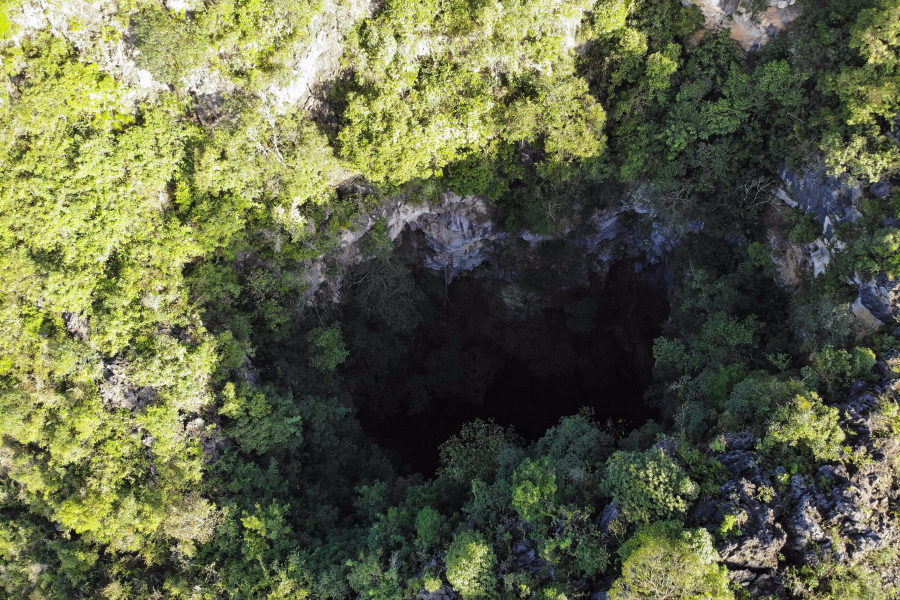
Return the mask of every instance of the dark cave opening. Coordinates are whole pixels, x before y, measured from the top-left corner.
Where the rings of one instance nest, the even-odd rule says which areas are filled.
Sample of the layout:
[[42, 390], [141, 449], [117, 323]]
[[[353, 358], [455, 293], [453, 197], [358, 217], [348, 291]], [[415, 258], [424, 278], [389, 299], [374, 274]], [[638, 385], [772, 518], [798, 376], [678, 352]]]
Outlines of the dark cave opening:
[[503, 426], [513, 426], [517, 434], [527, 441], [537, 440], [562, 417], [576, 414], [584, 407], [593, 408], [595, 419], [621, 421], [627, 429], [659, 416], [659, 411], [643, 402], [644, 386], [624, 379], [612, 380], [597, 388], [594, 382], [586, 378], [559, 376], [542, 377], [535, 375], [524, 361], [509, 356], [504, 367], [497, 373], [481, 404], [448, 404], [426, 414], [397, 413], [367, 431], [378, 440], [381, 447], [399, 457], [402, 472], [432, 475], [439, 466], [438, 446], [459, 431], [463, 425], [475, 419], [490, 419]]
[[378, 442], [404, 474], [433, 475], [439, 466], [439, 446], [473, 419], [491, 419], [501, 426], [511, 426], [527, 443], [538, 439], [563, 417], [578, 413], [584, 406], [593, 409], [594, 419], [601, 423], [612, 422], [625, 431], [659, 417], [659, 409], [644, 402], [644, 392], [652, 382], [652, 345], [668, 316], [665, 265], [657, 265], [637, 274], [631, 262], [615, 265], [605, 278], [592, 277], [589, 288], [555, 289], [551, 306], [530, 312], [525, 318], [510, 318], [498, 309], [497, 282], [469, 277], [457, 278], [447, 287], [428, 271], [415, 274], [421, 288], [441, 289], [443, 304], [435, 291], [428, 296], [439, 308], [432, 324], [418, 329], [410, 345], [406, 371], [391, 373], [386, 379], [399, 385], [400, 379], [425, 382], [411, 392], [408, 385], [399, 395], [428, 396], [425, 403], [377, 400], [361, 402], [358, 415], [366, 433]]

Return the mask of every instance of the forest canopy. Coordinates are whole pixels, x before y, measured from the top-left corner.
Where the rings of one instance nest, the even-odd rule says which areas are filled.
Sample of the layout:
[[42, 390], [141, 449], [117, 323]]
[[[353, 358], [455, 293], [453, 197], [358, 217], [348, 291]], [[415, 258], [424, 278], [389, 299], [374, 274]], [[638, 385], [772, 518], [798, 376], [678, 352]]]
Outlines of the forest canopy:
[[[717, 552], [742, 536], [749, 515], [721, 507], [718, 521], [703, 521], [697, 508], [722, 496], [730, 473], [721, 460], [735, 434], [751, 436], [758, 467], [778, 475], [755, 490], [754, 501], [777, 503], [800, 484], [848, 467], [855, 472], [876, 460], [851, 449], [863, 438], [846, 428], [844, 398], [878, 381], [895, 340], [888, 326], [866, 329], [850, 310], [862, 282], [900, 273], [900, 141], [900, 0], [797, 0], [798, 17], [752, 52], [738, 46], [727, 27], [707, 31], [701, 7], [676, 0], [391, 0], [369, 4], [346, 0], [232, 0], [24, 3], [14, 0], [0, 7], [0, 450], [0, 599], [89, 598], [471, 600], [626, 598], [744, 598], [747, 594]], [[425, 413], [456, 395], [479, 404], [499, 367], [495, 354], [530, 351], [526, 334], [472, 348], [436, 314], [447, 302], [445, 279], [421, 275], [384, 219], [354, 238], [360, 261], [311, 274], [310, 260], [343, 250], [361, 219], [397, 200], [424, 206], [449, 193], [489, 200], [505, 232], [560, 241], [582, 216], [639, 195], [645, 220], [685, 232], [665, 259], [670, 315], [660, 315], [646, 400], [660, 418], [623, 427], [583, 409], [529, 440], [497, 421], [475, 420], [439, 445], [440, 470], [411, 474], [365, 430], [365, 414]], [[837, 224], [829, 268], [781, 286], [773, 230], [800, 249], [825, 235], [816, 215], [771, 208], [784, 169], [812, 170], [887, 193], [864, 192], [859, 218]], [[764, 567], [789, 573], [781, 598], [894, 598], [899, 547], [894, 542], [849, 563], [827, 548], [816, 561], [783, 555]], [[895, 398], [872, 407], [871, 440], [896, 439], [900, 422]], [[566, 306], [567, 336], [587, 339], [598, 309], [588, 297]], [[317, 303], [313, 280], [348, 281], [341, 303]], [[335, 72], [318, 82], [301, 76], [314, 47]], [[741, 10], [756, 24], [773, 3], [744, 0]], [[560, 363], [585, 358], [553, 351]]]

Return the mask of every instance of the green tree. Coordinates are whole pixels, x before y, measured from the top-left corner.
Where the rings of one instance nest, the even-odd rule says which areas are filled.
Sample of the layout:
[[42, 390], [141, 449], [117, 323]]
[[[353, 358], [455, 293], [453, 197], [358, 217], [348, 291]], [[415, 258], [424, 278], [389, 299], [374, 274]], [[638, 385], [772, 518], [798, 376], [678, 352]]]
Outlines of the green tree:
[[735, 597], [730, 588], [726, 567], [717, 564], [718, 556], [712, 544], [711, 536], [704, 529], [683, 531], [680, 523], [662, 521], [642, 528], [620, 550], [623, 560], [621, 576], [614, 583], [610, 593], [612, 600], [636, 600], [650, 598], [672, 600], [730, 600]]
[[632, 522], [646, 523], [656, 520], [682, 516], [692, 500], [697, 496], [698, 488], [675, 461], [658, 448], [653, 448], [643, 452], [633, 452], [617, 451], [607, 462], [607, 473], [600, 487], [602, 492], [610, 496], [620, 504], [627, 519]]
[[464, 425], [460, 433], [440, 445], [440, 459], [443, 466], [440, 471], [441, 476], [466, 485], [475, 480], [491, 483], [499, 466], [498, 457], [503, 449], [515, 443], [516, 437], [511, 429], [505, 429], [492, 422], [478, 419]]
[[857, 175], [875, 181], [900, 169], [900, 145], [886, 133], [900, 108], [900, 32], [900, 4], [895, 0], [879, 0], [872, 6], [861, 10], [851, 30], [849, 47], [857, 51], [861, 61], [841, 68], [840, 73], [825, 80], [822, 87], [841, 98], [844, 123], [825, 134], [823, 144], [829, 164], [835, 170], [848, 170]]
[[310, 343], [312, 350], [309, 359], [310, 366], [320, 371], [332, 371], [349, 356], [349, 352], [346, 350], [339, 326], [335, 324], [326, 329], [317, 328], [307, 333], [307, 339]]
[[446, 556], [447, 578], [453, 587], [466, 599], [472, 599], [481, 598], [489, 595], [497, 584], [493, 572], [496, 562], [496, 557], [490, 545], [479, 532], [466, 531], [458, 534], [451, 544]]
[[447, 520], [437, 511], [429, 506], [426, 506], [419, 511], [415, 521], [415, 526], [417, 538], [422, 547], [427, 550], [437, 545], [440, 540]]
[[768, 427], [768, 432], [760, 444], [760, 448], [763, 452], [784, 460], [799, 460], [808, 466], [838, 459], [841, 454], [841, 445], [846, 437], [839, 424], [839, 409], [824, 404], [816, 393], [811, 393], [798, 395], [791, 401], [778, 409]]
[[544, 518], [552, 512], [556, 501], [557, 493], [557, 486], [555, 466], [551, 458], [543, 457], [537, 460], [526, 458], [519, 466], [513, 475], [512, 486], [512, 506], [523, 519], [539, 526]]

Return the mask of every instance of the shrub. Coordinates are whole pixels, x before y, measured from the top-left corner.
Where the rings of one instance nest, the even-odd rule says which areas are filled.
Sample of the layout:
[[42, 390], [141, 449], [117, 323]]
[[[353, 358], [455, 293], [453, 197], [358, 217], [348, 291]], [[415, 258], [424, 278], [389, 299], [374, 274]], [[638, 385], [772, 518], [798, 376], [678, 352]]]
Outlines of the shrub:
[[802, 592], [804, 597], [814, 600], [854, 600], [860, 598], [872, 600], [885, 600], [890, 597], [887, 593], [880, 573], [866, 564], [859, 564], [851, 567], [833, 562], [825, 562], [815, 566], [805, 565], [801, 568], [789, 571], [788, 578], [794, 590]]
[[732, 415], [738, 418], [743, 427], [758, 431], [764, 428], [765, 421], [778, 407], [787, 403], [798, 393], [804, 393], [806, 389], [803, 384], [795, 380], [780, 381], [776, 378], [761, 372], [757, 372], [735, 385], [730, 395], [724, 404], [727, 411]]
[[581, 480], [612, 454], [615, 440], [610, 434], [600, 431], [584, 414], [561, 419], [560, 424], [550, 429], [538, 442], [537, 448], [540, 454], [549, 456], [555, 462], [561, 483], [569, 483]]
[[374, 600], [402, 600], [403, 594], [397, 568], [384, 569], [376, 555], [372, 554], [367, 556], [361, 556], [359, 561], [347, 561], [351, 569], [348, 579], [350, 586], [363, 598]]
[[496, 562], [496, 558], [491, 547], [481, 534], [477, 532], [465, 532], [458, 535], [449, 548], [446, 559], [448, 582], [467, 599], [484, 597], [494, 588], [495, 582], [493, 571]]
[[554, 464], [550, 458], [544, 457], [538, 460], [525, 459], [516, 470], [513, 476], [512, 505], [522, 518], [534, 524], [538, 523], [549, 511], [555, 499], [557, 491], [557, 485]]
[[180, 541], [195, 540], [202, 543], [208, 542], [213, 536], [215, 528], [219, 522], [220, 518], [215, 506], [195, 492], [191, 492], [185, 496], [181, 502], [177, 502], [170, 506], [167, 517], [162, 526], [165, 533]]
[[300, 407], [291, 394], [280, 395], [271, 385], [261, 388], [253, 388], [242, 382], [236, 386], [230, 382], [222, 390], [223, 404], [218, 413], [233, 420], [222, 429], [235, 440], [240, 447], [247, 451], [254, 451], [261, 454], [277, 448], [286, 447], [296, 448], [302, 441]]
[[439, 474], [456, 482], [467, 484], [477, 478], [489, 484], [493, 479], [498, 466], [498, 454], [516, 440], [511, 430], [505, 430], [491, 421], [476, 420], [464, 425], [459, 435], [453, 437], [440, 446], [440, 461], [444, 465]]
[[826, 346], [846, 347], [850, 345], [861, 329], [859, 322], [852, 313], [848, 304], [840, 303], [828, 298], [821, 298], [812, 302], [798, 306], [791, 316], [792, 324], [796, 337], [802, 341], [802, 351], [810, 352]]
[[760, 444], [760, 449], [772, 457], [790, 460], [792, 456], [803, 462], [824, 462], [838, 459], [845, 436], [838, 423], [839, 413], [837, 408], [825, 406], [817, 394], [811, 393], [798, 395], [790, 402], [777, 410], [769, 426], [767, 435]]
[[441, 578], [437, 574], [430, 570], [426, 570], [426, 571], [423, 577], [423, 585], [426, 590], [431, 593], [435, 592], [442, 586], [442, 582]]
[[415, 526], [418, 540], [426, 550], [432, 547], [440, 541], [441, 531], [445, 522], [445, 518], [437, 511], [429, 506], [425, 506], [416, 517]]
[[607, 463], [608, 471], [600, 489], [620, 504], [628, 521], [648, 523], [652, 520], [672, 518], [682, 515], [698, 492], [697, 486], [672, 459], [657, 447], [643, 452], [616, 452]]
[[824, 385], [830, 394], [841, 387], [846, 386], [858, 379], [866, 379], [877, 362], [873, 352], [866, 348], [853, 348], [851, 352], [843, 350], [826, 347], [815, 357], [815, 378], [819, 383]]
[[606, 549], [600, 540], [596, 538], [591, 537], [580, 540], [574, 553], [575, 561], [575, 567], [578, 572], [590, 577], [594, 577], [605, 572], [609, 565], [609, 555]]

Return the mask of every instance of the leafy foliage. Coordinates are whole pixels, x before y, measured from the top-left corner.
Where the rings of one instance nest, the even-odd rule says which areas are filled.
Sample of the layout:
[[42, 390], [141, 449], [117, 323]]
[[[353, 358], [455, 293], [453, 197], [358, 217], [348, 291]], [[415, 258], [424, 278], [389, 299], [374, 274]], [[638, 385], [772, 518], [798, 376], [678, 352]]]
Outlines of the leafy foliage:
[[789, 455], [792, 450], [805, 459], [820, 462], [836, 460], [840, 456], [841, 446], [845, 436], [838, 423], [838, 409], [823, 404], [815, 393], [804, 396], [797, 396], [794, 400], [777, 411], [769, 428], [768, 434], [761, 443], [761, 449], [766, 452], [778, 452]]
[[710, 535], [704, 529], [683, 531], [677, 522], [660, 521], [642, 529], [621, 548], [620, 553], [623, 558], [622, 576], [614, 583], [611, 593], [611, 598], [624, 600], [650, 597], [688, 599], [694, 598], [733, 599], [726, 568], [716, 563], [716, 554]]
[[646, 523], [657, 520], [663, 520], [682, 515], [687, 508], [689, 501], [694, 499], [698, 492], [696, 484], [684, 473], [680, 466], [658, 448], [640, 452], [616, 452], [607, 463], [608, 473], [602, 485], [602, 490], [622, 506], [622, 510], [630, 521], [638, 523]]
[[447, 577], [451, 584], [466, 598], [479, 598], [488, 595], [495, 584], [493, 570], [496, 560], [492, 549], [478, 532], [464, 532], [457, 535], [447, 553]]

